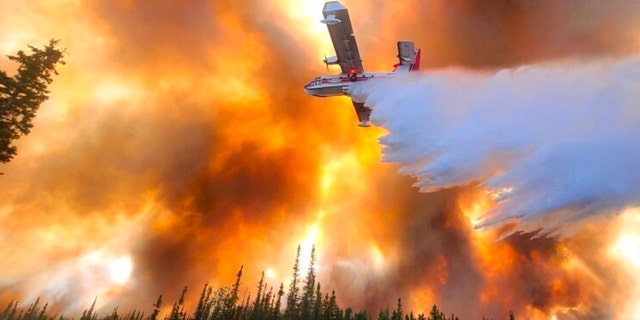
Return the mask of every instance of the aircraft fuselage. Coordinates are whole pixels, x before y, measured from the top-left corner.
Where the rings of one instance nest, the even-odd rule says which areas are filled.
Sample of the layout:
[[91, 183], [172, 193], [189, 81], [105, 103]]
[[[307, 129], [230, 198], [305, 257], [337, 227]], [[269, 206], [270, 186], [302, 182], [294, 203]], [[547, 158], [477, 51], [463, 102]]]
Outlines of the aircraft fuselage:
[[306, 93], [313, 96], [322, 97], [340, 96], [345, 95], [350, 96], [349, 89], [352, 84], [369, 80], [378, 77], [389, 77], [394, 75], [394, 73], [361, 73], [354, 78], [349, 76], [348, 74], [328, 75], [317, 77], [304, 87]]

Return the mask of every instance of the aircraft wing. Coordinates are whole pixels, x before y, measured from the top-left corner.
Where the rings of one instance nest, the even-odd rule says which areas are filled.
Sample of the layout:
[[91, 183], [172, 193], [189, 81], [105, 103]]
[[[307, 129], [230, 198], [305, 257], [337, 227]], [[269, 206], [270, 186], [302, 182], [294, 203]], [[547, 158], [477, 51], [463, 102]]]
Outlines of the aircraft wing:
[[323, 10], [323, 14], [325, 18], [321, 21], [326, 24], [336, 53], [337, 61], [332, 63], [339, 64], [343, 73], [348, 73], [352, 68], [356, 69], [359, 74], [364, 71], [352, 27], [349, 17], [348, 10], [339, 1], [331, 1], [325, 3]]

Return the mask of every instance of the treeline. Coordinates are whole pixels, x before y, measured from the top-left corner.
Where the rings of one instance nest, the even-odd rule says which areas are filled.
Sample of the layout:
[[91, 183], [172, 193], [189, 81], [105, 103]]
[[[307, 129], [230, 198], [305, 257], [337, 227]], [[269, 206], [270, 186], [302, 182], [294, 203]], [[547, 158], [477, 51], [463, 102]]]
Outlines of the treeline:
[[[248, 295], [240, 299], [239, 293], [242, 277], [243, 267], [238, 271], [235, 283], [231, 286], [215, 288], [205, 283], [195, 309], [191, 314], [185, 310], [185, 299], [189, 288], [184, 288], [178, 300], [172, 304], [171, 312], [160, 318], [160, 311], [164, 303], [162, 294], [159, 296], [151, 313], [147, 315], [143, 312], [136, 310], [121, 314], [117, 308], [105, 316], [99, 316], [95, 310], [96, 301], [82, 313], [80, 320], [275, 320], [374, 320], [374, 316], [363, 310], [355, 312], [350, 307], [343, 309], [338, 305], [335, 290], [330, 293], [323, 292], [320, 283], [316, 281], [315, 264], [315, 247], [311, 253], [310, 264], [305, 276], [301, 277], [299, 268], [300, 258], [300, 246], [297, 253], [293, 269], [293, 278], [286, 291], [282, 283], [277, 290], [265, 283], [264, 271], [258, 284], [255, 298]], [[25, 309], [20, 307], [18, 302], [12, 301], [0, 313], [0, 320], [65, 320], [70, 318], [60, 315], [52, 315], [47, 312], [48, 305], [39, 306], [39, 299]], [[435, 304], [428, 315], [420, 314], [416, 315], [412, 312], [405, 314], [402, 308], [402, 300], [398, 299], [396, 307], [390, 311], [388, 307], [381, 310], [375, 319], [382, 320], [461, 320], [453, 314], [447, 316]], [[514, 319], [513, 313], [509, 318]]]

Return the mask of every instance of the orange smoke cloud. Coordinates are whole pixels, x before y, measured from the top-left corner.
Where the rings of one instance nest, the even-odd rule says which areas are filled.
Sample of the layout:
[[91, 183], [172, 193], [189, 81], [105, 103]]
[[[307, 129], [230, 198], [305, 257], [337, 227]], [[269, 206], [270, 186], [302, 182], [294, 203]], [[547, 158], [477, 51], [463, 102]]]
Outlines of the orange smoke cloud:
[[[394, 166], [381, 163], [376, 140], [382, 129], [359, 130], [348, 99], [317, 99], [305, 95], [301, 89], [308, 80], [325, 71], [320, 58], [330, 47], [327, 31], [316, 26], [323, 2], [206, 1], [196, 0], [180, 4], [174, 1], [32, 1], [27, 4], [5, 0], [0, 18], [0, 49], [6, 54], [56, 38], [68, 49], [67, 63], [53, 83], [51, 98], [41, 109], [32, 133], [18, 142], [19, 156], [4, 168], [0, 196], [0, 240], [5, 251], [0, 266], [0, 303], [15, 298], [26, 300], [41, 296], [56, 308], [73, 312], [98, 295], [99, 307], [150, 308], [159, 294], [177, 295], [185, 284], [195, 289], [207, 281], [220, 285], [231, 283], [239, 266], [245, 264], [244, 283], [251, 287], [263, 270], [269, 270], [271, 286], [288, 279], [297, 243], [317, 245], [319, 278], [325, 287], [336, 288], [342, 303], [374, 312], [402, 297], [408, 308], [425, 311], [434, 303], [468, 318], [484, 315], [499, 318], [512, 309], [520, 316], [548, 316], [565, 312], [608, 317], [621, 300], [629, 314], [636, 312], [629, 301], [639, 296], [623, 283], [637, 266], [630, 262], [621, 269], [609, 262], [627, 259], [605, 252], [621, 228], [614, 222], [603, 230], [588, 229], [564, 241], [516, 235], [495, 243], [498, 233], [473, 230], [471, 208], [488, 203], [480, 188], [470, 187], [420, 195], [407, 178], [397, 176]], [[560, 11], [548, 14], [543, 4], [479, 5], [464, 1], [442, 3], [437, 1], [379, 5], [354, 1], [344, 3], [350, 10], [366, 69], [387, 69], [395, 62], [394, 41], [412, 38], [423, 50], [423, 66], [459, 64], [478, 67], [516, 64], [558, 57], [608, 53], [621, 54], [637, 49], [630, 32], [637, 29], [638, 8], [629, 8], [619, 1], [609, 6], [610, 24], [594, 14], [595, 0], [574, 13], [585, 24], [575, 25], [558, 17], [571, 6], [558, 4]], [[599, 261], [586, 249], [596, 249], [606, 257]], [[536, 31], [539, 26], [555, 32]]]

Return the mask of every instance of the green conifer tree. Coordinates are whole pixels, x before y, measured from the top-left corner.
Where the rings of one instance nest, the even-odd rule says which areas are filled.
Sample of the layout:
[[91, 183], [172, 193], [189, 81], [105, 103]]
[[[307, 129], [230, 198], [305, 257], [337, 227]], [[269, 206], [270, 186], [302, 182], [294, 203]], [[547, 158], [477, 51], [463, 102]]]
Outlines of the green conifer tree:
[[354, 316], [354, 320], [370, 320], [370, 318], [366, 311], [363, 311], [365, 310], [357, 312]]
[[149, 316], [148, 320], [157, 320], [162, 304], [162, 295], [160, 295], [157, 300], [155, 304], [154, 305], [153, 304], [154, 308], [151, 315]]
[[209, 316], [212, 306], [211, 302], [212, 288], [206, 283], [205, 283], [198, 302], [193, 318], [193, 320], [207, 320]]
[[293, 274], [291, 282], [287, 299], [287, 304], [285, 309], [284, 318], [286, 320], [297, 320], [299, 317], [299, 299], [298, 295], [299, 291], [298, 285], [299, 277], [299, 273], [300, 253], [301, 249], [300, 245], [298, 245], [295, 262], [293, 269]]
[[225, 309], [230, 289], [227, 287], [222, 287], [217, 289], [216, 289], [212, 303], [213, 309], [209, 318], [210, 320], [214, 320], [225, 319]]
[[284, 295], [284, 286], [282, 282], [279, 289], [279, 290], [277, 294], [277, 297], [275, 305], [273, 309], [273, 319], [277, 320], [281, 318], [281, 304], [282, 298]]
[[316, 286], [316, 289], [314, 301], [313, 314], [312, 319], [315, 320], [321, 320], [323, 319], [322, 314], [323, 308], [322, 299], [321, 284], [318, 282]]
[[397, 305], [396, 309], [393, 311], [392, 316], [392, 320], [403, 320], [403, 315], [401, 298], [398, 298]]
[[351, 307], [347, 307], [344, 311], [343, 320], [353, 320], [353, 311]]
[[[268, 293], [263, 296], [262, 303], [261, 302], [262, 309], [261, 313], [263, 318], [266, 319], [273, 319], [273, 313], [272, 311], [274, 307], [274, 298], [273, 287], [272, 285], [269, 289]], [[265, 289], [266, 287], [266, 282], [265, 284]]]
[[323, 316], [324, 320], [342, 320], [342, 316], [341, 311], [337, 304], [335, 292], [335, 290], [332, 290], [332, 293], [330, 297], [329, 296], [325, 296], [324, 308], [324, 312]]
[[40, 105], [48, 99], [48, 86], [52, 81], [53, 74], [57, 75], [56, 64], [63, 64], [64, 50], [58, 48], [58, 40], [51, 40], [42, 50], [32, 46], [28, 46], [31, 52], [27, 53], [21, 50], [15, 56], [8, 56], [9, 59], [19, 64], [17, 74], [11, 78], [4, 71], [0, 71], [0, 163], [8, 163], [17, 153], [17, 148], [12, 145], [13, 141], [29, 133], [33, 126], [32, 121]]
[[310, 262], [305, 280], [305, 283], [302, 294], [302, 298], [300, 304], [300, 319], [305, 320], [311, 320], [313, 312], [313, 307], [315, 296], [315, 285], [316, 281], [315, 270], [315, 246], [313, 246], [311, 251]]
[[225, 300], [223, 314], [223, 319], [231, 320], [236, 319], [237, 314], [236, 313], [236, 305], [239, 300], [239, 289], [241, 282], [242, 275], [243, 269], [243, 264], [239, 270], [237, 274], [236, 280], [228, 296]]
[[429, 314], [428, 320], [445, 320], [444, 317], [443, 313], [439, 310], [437, 306], [434, 304]]
[[15, 319], [16, 311], [18, 303], [17, 301], [11, 300], [9, 304], [7, 306], [0, 314], [0, 319], [13, 320]]
[[251, 320], [257, 320], [263, 318], [263, 303], [264, 298], [263, 295], [263, 291], [266, 287], [266, 283], [265, 285], [264, 281], [265, 274], [263, 270], [258, 285], [258, 289], [256, 297], [253, 303], [251, 312], [249, 318]]
[[84, 311], [83, 312], [81, 318], [80, 316], [80, 320], [92, 320], [97, 319], [97, 315], [94, 313], [95, 307], [97, 301], [97, 297], [96, 297], [93, 302], [90, 308]]
[[[112, 311], [112, 313], [110, 315], [105, 318], [105, 320], [117, 320], [121, 317], [118, 314], [118, 308], [116, 305]], [[135, 314], [135, 311], [134, 312]]]
[[186, 317], [185, 310], [184, 312], [184, 307], [185, 297], [188, 290], [188, 287], [185, 286], [180, 296], [179, 300], [175, 302], [172, 308], [172, 310], [168, 318], [168, 320], [184, 320]]
[[380, 320], [390, 320], [391, 318], [389, 313], [389, 309], [387, 306], [385, 309], [381, 309], [378, 318]]

